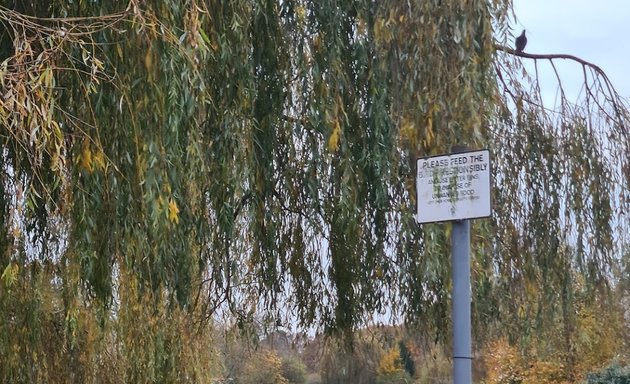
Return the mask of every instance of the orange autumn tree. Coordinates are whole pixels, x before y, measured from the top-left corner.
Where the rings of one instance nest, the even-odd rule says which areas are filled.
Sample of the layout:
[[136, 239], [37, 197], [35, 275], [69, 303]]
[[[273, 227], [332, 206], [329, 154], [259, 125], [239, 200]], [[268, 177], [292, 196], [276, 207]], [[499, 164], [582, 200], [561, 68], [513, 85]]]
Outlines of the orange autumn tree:
[[[569, 329], [565, 326], [561, 310], [552, 316], [557, 319], [556, 325], [539, 332], [533, 332], [527, 336], [531, 339], [525, 343], [510, 343], [506, 337], [499, 338], [488, 343], [484, 348], [481, 356], [488, 371], [486, 382], [490, 384], [497, 384], [519, 381], [523, 383], [570, 383], [583, 381], [589, 373], [596, 372], [613, 363], [627, 363], [630, 358], [630, 351], [625, 344], [628, 334], [627, 323], [623, 316], [626, 310], [618, 301], [613, 303], [603, 302], [586, 291], [583, 286], [574, 287], [578, 294], [570, 310], [574, 315]], [[616, 301], [615, 296], [610, 299]]]

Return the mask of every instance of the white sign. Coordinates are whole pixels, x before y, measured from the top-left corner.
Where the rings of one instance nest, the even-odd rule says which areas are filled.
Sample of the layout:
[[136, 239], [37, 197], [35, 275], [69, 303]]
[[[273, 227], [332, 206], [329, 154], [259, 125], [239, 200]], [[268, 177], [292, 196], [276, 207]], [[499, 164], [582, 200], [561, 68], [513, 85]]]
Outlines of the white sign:
[[490, 155], [488, 150], [480, 150], [428, 157], [417, 159], [417, 214], [416, 219], [418, 223], [424, 223], [487, 217], [491, 216], [492, 212], [491, 203], [491, 170]]

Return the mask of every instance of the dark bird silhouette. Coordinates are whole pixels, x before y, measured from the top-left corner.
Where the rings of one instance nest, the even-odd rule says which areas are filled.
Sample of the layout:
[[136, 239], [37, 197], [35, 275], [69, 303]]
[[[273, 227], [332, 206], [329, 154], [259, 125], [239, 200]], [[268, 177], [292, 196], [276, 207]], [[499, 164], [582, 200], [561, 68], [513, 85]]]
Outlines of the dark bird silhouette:
[[516, 52], [522, 52], [524, 49], [527, 43], [527, 38], [525, 34], [525, 30], [523, 30], [520, 36], [517, 37], [515, 41], [515, 48]]

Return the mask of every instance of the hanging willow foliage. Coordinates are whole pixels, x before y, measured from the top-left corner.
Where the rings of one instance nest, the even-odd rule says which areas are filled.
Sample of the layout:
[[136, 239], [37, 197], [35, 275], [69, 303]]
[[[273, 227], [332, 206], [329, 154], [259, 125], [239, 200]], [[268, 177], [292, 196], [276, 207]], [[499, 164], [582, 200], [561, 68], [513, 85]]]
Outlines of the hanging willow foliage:
[[[628, 228], [629, 145], [627, 108], [599, 72], [584, 81], [598, 80], [579, 107], [565, 101], [554, 113], [542, 107], [539, 87], [528, 88], [515, 55], [494, 45], [508, 37], [510, 1], [286, 0], [72, 2], [51, 0], [0, 5], [1, 39], [0, 160], [0, 264], [2, 275], [2, 358], [15, 356], [9, 345], [18, 345], [44, 355], [35, 307], [42, 305], [41, 289], [59, 291], [62, 299], [55, 307], [69, 344], [80, 317], [103, 324], [116, 320], [122, 354], [137, 359], [126, 368], [130, 379], [146, 368], [141, 362], [153, 359], [133, 331], [134, 317], [169, 318], [164, 309], [187, 311], [193, 324], [226, 310], [243, 324], [260, 311], [275, 314], [278, 308], [305, 327], [321, 326], [329, 330], [350, 330], [374, 316], [395, 316], [441, 334], [449, 328], [449, 225], [417, 225], [414, 220], [416, 156], [446, 153], [457, 143], [490, 148], [494, 164], [494, 219], [476, 222], [473, 228], [475, 320], [479, 328], [505, 320], [524, 328], [556, 301], [570, 300], [572, 276], [579, 272], [595, 287], [605, 283]], [[31, 316], [25, 342], [12, 337], [23, 316]], [[164, 336], [147, 327], [155, 350], [165, 353]], [[160, 361], [152, 378], [163, 379], [173, 372], [168, 361]], [[37, 297], [25, 298], [29, 288]]]

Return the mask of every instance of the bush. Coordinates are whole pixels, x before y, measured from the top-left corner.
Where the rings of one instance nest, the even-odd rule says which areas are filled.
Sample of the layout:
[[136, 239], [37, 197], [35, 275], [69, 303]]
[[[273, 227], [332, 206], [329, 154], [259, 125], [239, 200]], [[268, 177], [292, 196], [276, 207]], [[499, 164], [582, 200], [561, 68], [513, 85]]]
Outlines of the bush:
[[322, 380], [320, 375], [317, 373], [312, 373], [307, 376], [306, 384], [322, 384]]
[[383, 375], [379, 375], [376, 380], [376, 384], [409, 384], [413, 382], [411, 376], [405, 371], [399, 371], [390, 373]]
[[253, 354], [249, 361], [248, 360], [236, 381], [240, 384], [289, 384], [286, 378], [283, 377], [281, 369], [281, 361], [272, 351], [263, 351]]
[[290, 384], [302, 384], [306, 383], [306, 368], [304, 363], [299, 359], [295, 357], [287, 357], [282, 360], [281, 369], [283, 377], [287, 379]]
[[586, 380], [585, 384], [630, 384], [630, 367], [621, 367], [617, 364], [614, 364], [609, 367], [595, 373], [591, 373], [587, 374]]

